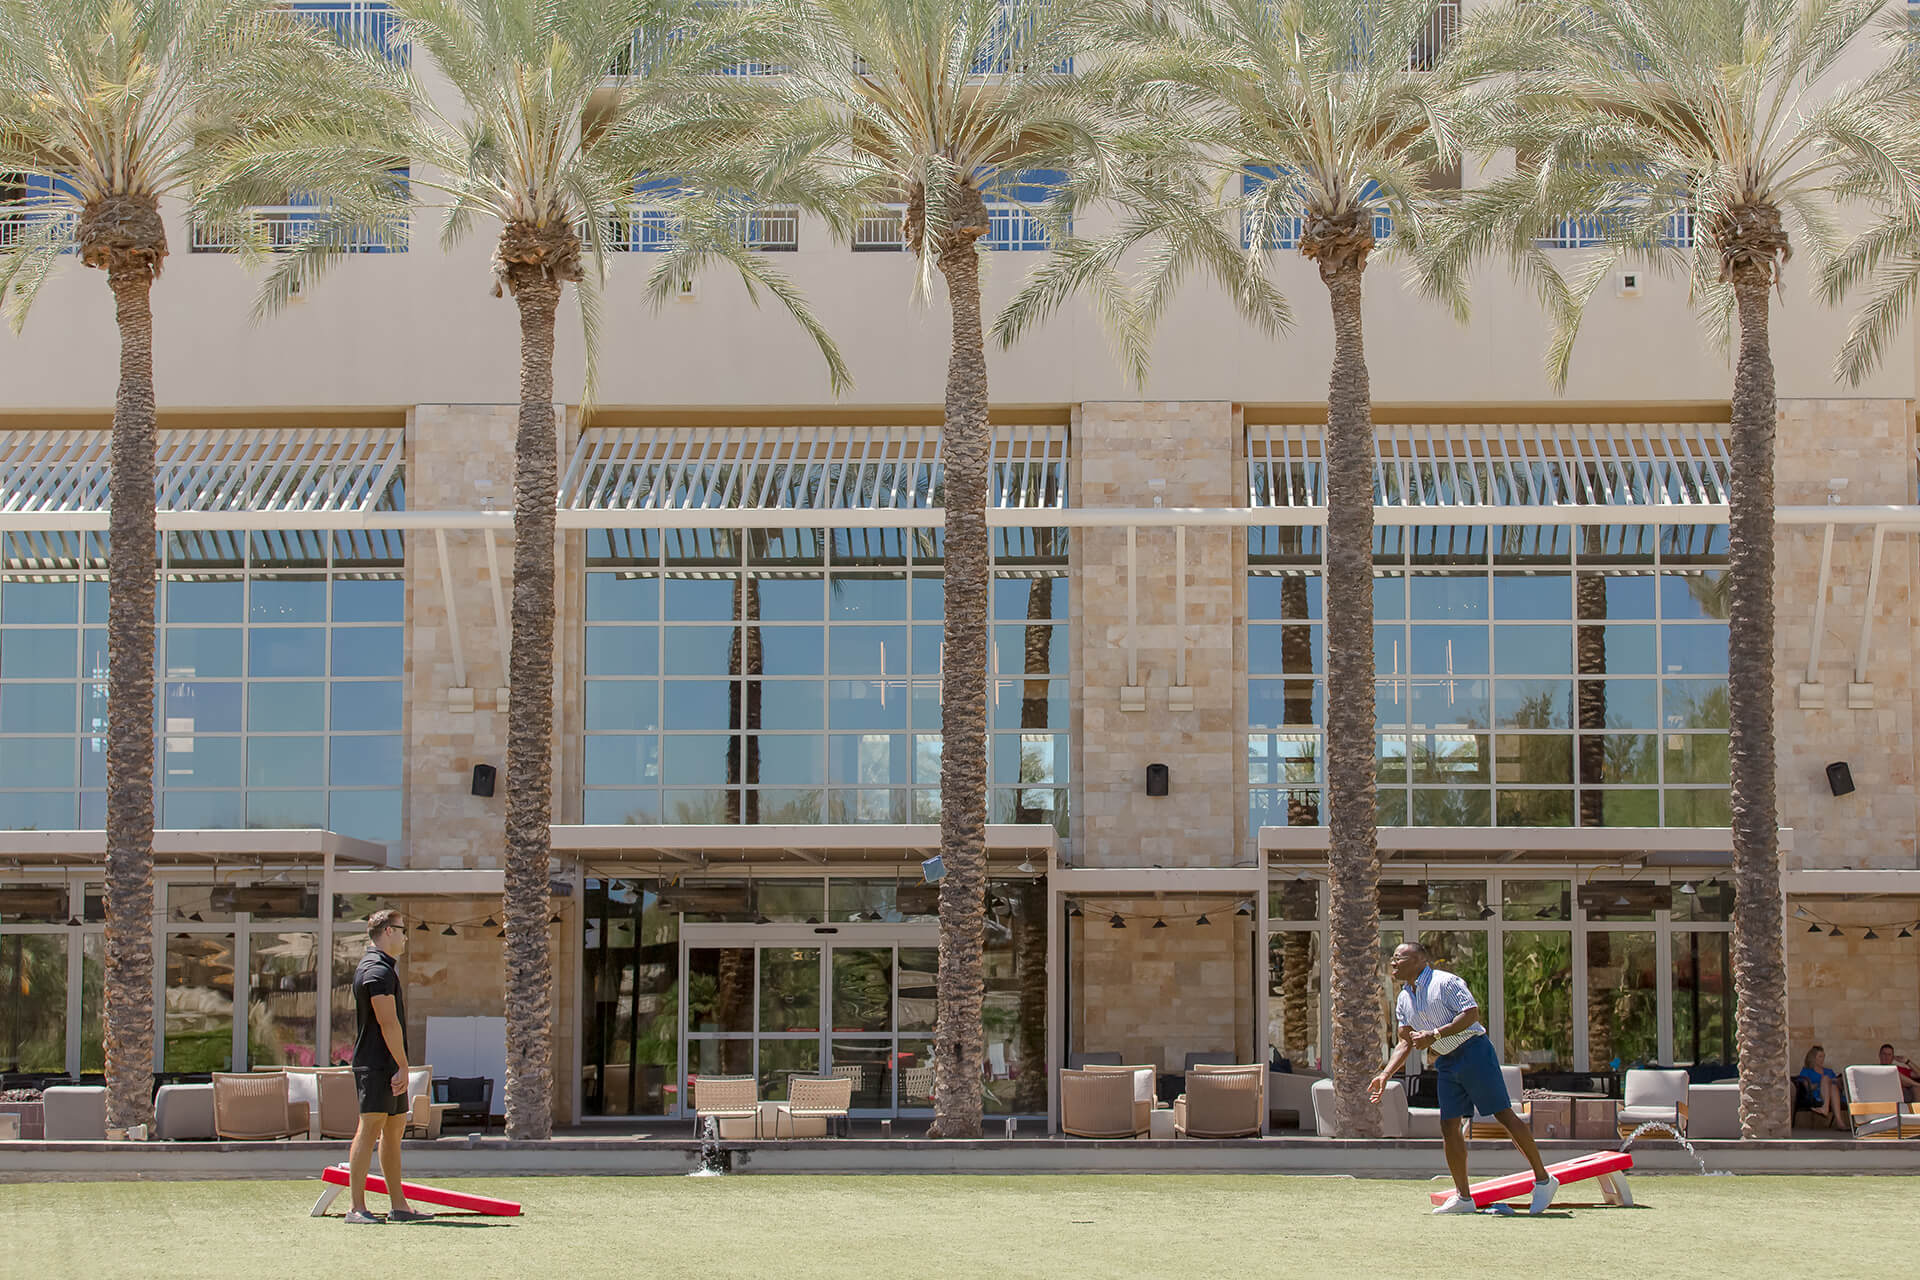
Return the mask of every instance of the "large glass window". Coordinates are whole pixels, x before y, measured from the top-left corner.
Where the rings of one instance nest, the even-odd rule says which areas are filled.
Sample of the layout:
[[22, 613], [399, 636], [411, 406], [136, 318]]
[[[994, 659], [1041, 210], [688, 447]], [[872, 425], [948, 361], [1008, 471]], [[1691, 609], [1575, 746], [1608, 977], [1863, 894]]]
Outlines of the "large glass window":
[[[156, 814], [158, 826], [175, 828], [324, 827], [380, 844], [400, 840], [404, 587], [398, 534], [180, 532], [161, 538], [156, 647]], [[0, 829], [99, 827], [104, 819], [107, 648], [103, 534], [7, 534], [0, 576]]]
[[1588, 1068], [1595, 1071], [1616, 1070], [1659, 1061], [1658, 994], [1659, 977], [1653, 931], [1593, 931], [1586, 937], [1587, 990]]
[[[944, 604], [940, 541], [935, 530], [803, 529], [590, 532], [586, 589], [584, 815], [588, 823], [889, 823], [938, 821]], [[1070, 823], [1066, 542], [1062, 530], [997, 530], [988, 659], [989, 820], [1053, 824], [1064, 836]]]
[[162, 1069], [171, 1072], [225, 1071], [234, 1069], [233, 1040], [235, 980], [234, 933], [184, 932], [167, 933], [165, 948], [166, 973]]
[[586, 886], [584, 975], [582, 1111], [589, 1115], [662, 1115], [675, 1110], [679, 987], [678, 914], [660, 910], [656, 882], [624, 879], [589, 879]]
[[[1725, 533], [1688, 527], [1559, 529], [1448, 527], [1381, 528], [1376, 537], [1374, 631], [1379, 802], [1381, 825], [1725, 826], [1728, 820]], [[1324, 639], [1318, 530], [1255, 529], [1248, 544], [1249, 827], [1318, 824], [1323, 784]]]
[[67, 1070], [66, 1032], [68, 1003], [67, 938], [61, 934], [8, 932], [0, 924], [0, 1070], [15, 1072], [58, 1072]]

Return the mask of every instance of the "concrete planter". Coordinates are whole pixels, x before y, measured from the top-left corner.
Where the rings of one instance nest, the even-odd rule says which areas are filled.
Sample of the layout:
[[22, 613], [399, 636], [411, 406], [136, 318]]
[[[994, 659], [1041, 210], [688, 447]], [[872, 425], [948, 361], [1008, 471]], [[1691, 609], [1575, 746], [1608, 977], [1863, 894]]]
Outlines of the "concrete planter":
[[38, 1101], [25, 1102], [0, 1102], [0, 1115], [10, 1114], [19, 1117], [20, 1135], [21, 1140], [42, 1140], [44, 1136], [44, 1118], [43, 1103]]

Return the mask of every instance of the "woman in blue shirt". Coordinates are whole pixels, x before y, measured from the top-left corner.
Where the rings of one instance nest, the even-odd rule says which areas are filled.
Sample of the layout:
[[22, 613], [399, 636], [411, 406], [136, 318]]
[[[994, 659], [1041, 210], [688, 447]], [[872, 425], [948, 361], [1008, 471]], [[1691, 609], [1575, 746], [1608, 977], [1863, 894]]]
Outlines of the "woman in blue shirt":
[[1813, 1045], [1805, 1056], [1803, 1068], [1796, 1078], [1805, 1090], [1811, 1102], [1813, 1112], [1828, 1119], [1830, 1127], [1839, 1128], [1847, 1123], [1846, 1104], [1840, 1079], [1834, 1071], [1826, 1067], [1824, 1049], [1818, 1045]]

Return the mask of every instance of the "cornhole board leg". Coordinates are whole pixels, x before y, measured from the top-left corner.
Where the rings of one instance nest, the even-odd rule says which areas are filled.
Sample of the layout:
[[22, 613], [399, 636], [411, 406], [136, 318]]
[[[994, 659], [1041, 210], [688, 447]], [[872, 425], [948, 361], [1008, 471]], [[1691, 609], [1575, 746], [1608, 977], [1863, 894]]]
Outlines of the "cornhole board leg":
[[[408, 1200], [434, 1204], [489, 1216], [520, 1216], [523, 1208], [518, 1203], [403, 1181], [402, 1188]], [[333, 1165], [324, 1170], [321, 1177], [333, 1194], [323, 1193], [321, 1201], [316, 1204], [312, 1216], [322, 1216], [338, 1190], [349, 1186], [349, 1170], [347, 1165]], [[369, 1173], [366, 1184], [367, 1190], [377, 1194], [387, 1194], [387, 1185], [381, 1176]]]
[[[1631, 1154], [1623, 1152], [1606, 1152], [1591, 1154], [1548, 1166], [1548, 1172], [1565, 1185], [1590, 1179], [1615, 1179], [1618, 1186], [1610, 1191], [1606, 1182], [1602, 1181], [1601, 1190], [1611, 1204], [1615, 1193], [1623, 1197], [1622, 1203], [1630, 1205], [1631, 1199], [1622, 1174], [1633, 1166]], [[1476, 1207], [1484, 1208], [1496, 1203], [1529, 1195], [1534, 1184], [1532, 1174], [1528, 1172], [1473, 1184], [1469, 1189]], [[1438, 1206], [1453, 1194], [1450, 1189], [1431, 1193], [1431, 1201]]]
[[311, 1211], [310, 1216], [315, 1218], [327, 1216], [328, 1209], [344, 1188], [331, 1183], [323, 1183], [322, 1190]]
[[1616, 1171], [1600, 1176], [1597, 1180], [1598, 1185], [1607, 1204], [1618, 1207], [1633, 1207], [1634, 1202], [1629, 1185], [1623, 1173]]

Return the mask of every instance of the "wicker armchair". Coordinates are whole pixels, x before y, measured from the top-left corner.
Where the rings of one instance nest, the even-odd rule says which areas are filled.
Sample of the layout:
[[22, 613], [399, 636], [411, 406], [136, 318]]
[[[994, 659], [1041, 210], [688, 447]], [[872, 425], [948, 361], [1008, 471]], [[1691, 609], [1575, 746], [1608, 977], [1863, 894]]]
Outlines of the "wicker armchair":
[[358, 1125], [359, 1101], [352, 1070], [348, 1067], [321, 1068], [290, 1067], [283, 1069], [288, 1076], [310, 1076], [313, 1080], [319, 1120], [318, 1133], [322, 1139], [350, 1139], [356, 1135]]
[[753, 1123], [755, 1137], [759, 1136], [759, 1108], [757, 1096], [758, 1082], [754, 1076], [720, 1076], [704, 1075], [696, 1078], [693, 1084], [693, 1097], [697, 1119], [703, 1129], [705, 1120], [711, 1118], [717, 1123], [731, 1119], [748, 1120]]
[[1186, 1091], [1174, 1104], [1175, 1137], [1210, 1138], [1234, 1138], [1260, 1135], [1264, 1116], [1264, 1067], [1260, 1065], [1194, 1065], [1187, 1075]]
[[222, 1140], [272, 1140], [306, 1136], [309, 1124], [309, 1108], [304, 1104], [289, 1101], [289, 1078], [282, 1072], [245, 1074], [215, 1072], [212, 1078], [215, 1134]]
[[782, 1116], [792, 1125], [797, 1136], [797, 1120], [804, 1118], [838, 1121], [844, 1126], [849, 1123], [849, 1112], [854, 1081], [846, 1077], [813, 1078], [795, 1075], [789, 1078], [789, 1101], [776, 1107], [774, 1121], [776, 1140], [780, 1137]]
[[929, 1067], [904, 1067], [900, 1073], [900, 1100], [902, 1105], [933, 1105], [935, 1068]]
[[[1150, 1131], [1153, 1096], [1151, 1067], [1091, 1067], [1082, 1070], [1064, 1069], [1060, 1074], [1060, 1100], [1061, 1130], [1068, 1135], [1094, 1139], [1134, 1138]], [[1140, 1089], [1140, 1072], [1146, 1072], [1146, 1089]]]

